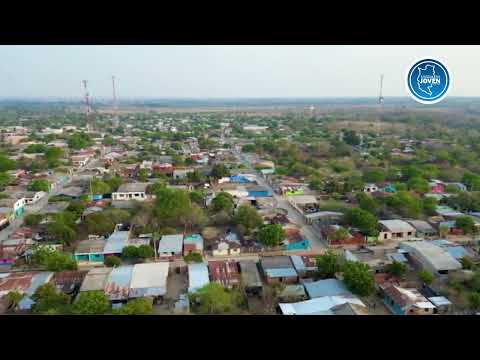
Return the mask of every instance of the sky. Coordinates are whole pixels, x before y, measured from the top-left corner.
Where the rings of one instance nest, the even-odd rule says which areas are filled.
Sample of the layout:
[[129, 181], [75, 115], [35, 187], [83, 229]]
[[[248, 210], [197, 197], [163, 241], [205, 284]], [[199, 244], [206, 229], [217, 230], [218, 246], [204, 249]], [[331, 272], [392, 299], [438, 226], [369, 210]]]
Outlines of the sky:
[[480, 96], [480, 72], [477, 65], [480, 60], [480, 46], [336, 46], [228, 45], [205, 46], [201, 45], [109, 46], [7, 46], [0, 46], [0, 97], [80, 97], [83, 93], [81, 80], [88, 80], [91, 97], [112, 98], [112, 74], [117, 78], [117, 98], [152, 97], [165, 98], [300, 97], [378, 97], [380, 74], [384, 74], [384, 97], [407, 96], [404, 79], [408, 68], [416, 59], [429, 56], [443, 60], [451, 71], [452, 87], [449, 96]]

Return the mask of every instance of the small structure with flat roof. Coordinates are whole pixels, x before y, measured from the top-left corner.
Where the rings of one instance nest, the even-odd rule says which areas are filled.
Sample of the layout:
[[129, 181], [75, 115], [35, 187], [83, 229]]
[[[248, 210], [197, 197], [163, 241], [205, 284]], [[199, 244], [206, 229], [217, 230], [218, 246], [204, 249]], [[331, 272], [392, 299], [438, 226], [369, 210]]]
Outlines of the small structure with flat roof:
[[183, 234], [178, 234], [174, 235], [163, 235], [160, 240], [158, 247], [158, 256], [164, 258], [173, 258], [182, 256], [183, 245], [183, 241], [184, 237]]
[[146, 199], [146, 190], [149, 184], [150, 183], [127, 183], [121, 185], [116, 192], [112, 192], [112, 201], [128, 201], [132, 200], [143, 201]]
[[148, 296], [157, 297], [164, 296], [167, 291], [167, 281], [169, 269], [169, 262], [159, 262], [155, 263], [148, 263], [136, 264], [133, 268], [129, 291], [129, 298], [147, 297]]
[[352, 296], [354, 295], [350, 292], [342, 281], [335, 279], [326, 279], [303, 284], [304, 285], [307, 293], [310, 298], [315, 298], [327, 296]]
[[131, 265], [127, 266], [121, 266], [114, 268], [110, 273], [107, 279], [105, 286], [104, 291], [111, 301], [125, 300], [128, 299], [131, 280], [134, 266]]
[[117, 224], [117, 229], [107, 238], [104, 250], [103, 249], [103, 254], [106, 256], [114, 255], [118, 255], [122, 253], [123, 249], [127, 244], [130, 236], [130, 230], [118, 230], [119, 226]]
[[95, 268], [90, 270], [86, 275], [82, 284], [80, 288], [80, 292], [91, 291], [104, 291], [107, 280], [113, 268]]
[[391, 240], [402, 241], [409, 240], [415, 237], [416, 230], [407, 222], [402, 220], [395, 219], [393, 220], [381, 220], [378, 222], [381, 229], [378, 236], [378, 240], [381, 241]]
[[433, 244], [433, 243], [425, 241], [414, 241], [412, 242], [405, 242], [400, 245], [402, 249], [407, 251], [409, 256], [414, 258], [418, 262], [427, 270], [435, 274], [447, 274], [448, 272], [462, 269], [462, 264], [446, 251], [440, 247]]
[[245, 291], [247, 295], [257, 295], [261, 293], [262, 289], [262, 283], [259, 271], [258, 272], [257, 264], [253, 261], [249, 261], [243, 260], [245, 261], [239, 261], [241, 280], [244, 286]]
[[202, 262], [203, 263], [194, 263], [188, 265], [188, 278], [189, 282], [188, 291], [189, 293], [193, 293], [204, 286], [210, 283], [208, 269], [207, 264]]
[[283, 315], [335, 315], [332, 309], [339, 305], [349, 303], [365, 307], [365, 304], [359, 299], [355, 297], [337, 296], [326, 296], [324, 297], [316, 298], [300, 302], [292, 303], [280, 303], [279, 306], [281, 311]]
[[271, 284], [274, 283], [297, 283], [299, 278], [297, 273], [289, 256], [272, 256], [270, 257], [263, 257], [260, 262], [267, 283]]

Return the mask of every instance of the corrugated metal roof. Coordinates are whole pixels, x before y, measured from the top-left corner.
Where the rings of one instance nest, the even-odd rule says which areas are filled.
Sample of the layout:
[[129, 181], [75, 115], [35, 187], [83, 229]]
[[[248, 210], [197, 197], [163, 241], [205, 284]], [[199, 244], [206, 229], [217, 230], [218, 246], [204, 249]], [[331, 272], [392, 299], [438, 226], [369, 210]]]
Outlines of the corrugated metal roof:
[[347, 303], [350, 303], [362, 306], [365, 306], [362, 301], [355, 297], [335, 296], [324, 296], [326, 297], [317, 298], [301, 302], [287, 304], [283, 303], [279, 304], [281, 310], [284, 315], [333, 315], [333, 312], [329, 310], [335, 306]]
[[109, 276], [113, 268], [94, 268], [89, 271], [85, 277], [85, 278], [80, 289], [81, 292], [86, 291], [93, 291], [104, 290], [106, 284]]
[[105, 247], [103, 251], [104, 254], [110, 254], [121, 253], [126, 245], [129, 237], [130, 232], [128, 231], [114, 231], [116, 232], [112, 233], [106, 241]]
[[241, 271], [241, 277], [244, 284], [249, 287], [261, 287], [262, 283], [258, 269], [255, 262], [251, 261], [240, 261], [239, 264]]
[[158, 253], [180, 253], [182, 252], [183, 242], [183, 234], [178, 234], [176, 235], [163, 235], [160, 240], [158, 248]]
[[395, 220], [381, 220], [380, 219], [379, 224], [383, 225], [388, 231], [395, 232], [414, 232], [415, 230], [410, 224], [405, 221], [397, 219], [393, 219]]
[[456, 259], [460, 259], [466, 256], [468, 256], [468, 253], [466, 249], [462, 246], [451, 246], [453, 247], [448, 247], [447, 246], [446, 251]]
[[104, 289], [106, 295], [109, 296], [110, 300], [120, 300], [127, 299], [128, 297], [131, 279], [132, 278], [133, 266], [129, 265], [130, 266], [121, 266], [113, 269], [109, 275]]
[[338, 296], [343, 295], [353, 296], [351, 292], [347, 289], [345, 285], [342, 281], [335, 279], [327, 279], [304, 284], [306, 291], [310, 298], [315, 298], [329, 296]]
[[49, 282], [55, 273], [52, 272], [41, 272], [37, 273], [33, 276], [31, 284], [25, 292], [25, 296], [18, 304], [18, 308], [22, 310], [26, 310], [30, 309], [35, 302], [31, 299], [31, 297], [39, 287]]
[[130, 284], [129, 297], [156, 296], [161, 296], [165, 294], [167, 290], [167, 281], [169, 269], [169, 262], [159, 262], [157, 263], [152, 263], [136, 264], [133, 269]]
[[401, 244], [401, 247], [407, 250], [411, 253], [413, 252], [420, 260], [425, 262], [432, 266], [436, 271], [449, 270], [457, 270], [462, 268], [462, 265], [451, 255], [440, 247], [433, 244], [429, 242], [423, 241], [415, 241], [411, 242], [406, 242]]
[[188, 265], [189, 285], [188, 291], [189, 293], [194, 292], [209, 283], [209, 276], [207, 264], [203, 263], [197, 263]]
[[294, 268], [275, 268], [273, 269], [265, 269], [266, 276], [270, 278], [283, 277], [294, 277], [298, 276]]

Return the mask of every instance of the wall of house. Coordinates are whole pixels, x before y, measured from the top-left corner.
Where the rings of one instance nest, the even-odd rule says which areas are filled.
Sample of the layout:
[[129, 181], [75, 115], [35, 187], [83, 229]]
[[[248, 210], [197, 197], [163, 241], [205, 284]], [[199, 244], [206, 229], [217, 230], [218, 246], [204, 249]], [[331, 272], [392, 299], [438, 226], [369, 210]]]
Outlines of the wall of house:
[[134, 200], [141, 201], [145, 200], [146, 194], [145, 196], [145, 192], [124, 192], [126, 193], [120, 192], [114, 192], [116, 193], [112, 193], [112, 199], [115, 200]]
[[388, 309], [394, 314], [397, 315], [405, 315], [405, 311], [387, 295], [385, 293], [383, 300]]
[[298, 282], [298, 276], [290, 277], [282, 277], [274, 278], [266, 277], [266, 280], [267, 284], [276, 284], [280, 283], [285, 284], [294, 284]]
[[213, 256], [225, 256], [229, 255], [229, 249], [224, 249], [226, 250], [213, 250], [212, 253]]

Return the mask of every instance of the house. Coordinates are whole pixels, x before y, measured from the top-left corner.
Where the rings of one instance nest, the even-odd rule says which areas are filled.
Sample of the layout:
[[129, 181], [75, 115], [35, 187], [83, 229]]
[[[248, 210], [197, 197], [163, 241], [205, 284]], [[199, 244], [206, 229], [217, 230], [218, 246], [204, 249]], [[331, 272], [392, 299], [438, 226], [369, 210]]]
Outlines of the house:
[[398, 241], [402, 241], [409, 240], [415, 237], [416, 230], [410, 224], [405, 221], [396, 219], [394, 220], [381, 220], [378, 222], [380, 227], [380, 231], [378, 237], [379, 241], [393, 240]]
[[237, 262], [234, 260], [225, 260], [223, 261], [209, 261], [208, 266], [210, 277], [210, 281], [218, 283], [227, 288], [239, 286], [240, 282], [240, 274], [238, 270]]
[[327, 279], [323, 280], [309, 282], [304, 284], [306, 292], [311, 299], [316, 298], [328, 296], [352, 296], [354, 295], [350, 292], [342, 281], [335, 279]]
[[84, 280], [88, 272], [87, 270], [68, 270], [54, 273], [52, 280], [53, 283], [58, 290], [72, 297], [72, 298], [77, 295]]
[[433, 181], [429, 183], [430, 191], [430, 193], [437, 194], [443, 194], [445, 191], [445, 185], [441, 182], [437, 181]]
[[66, 187], [61, 190], [58, 195], [64, 197], [72, 199], [72, 200], [79, 199], [82, 194], [83, 194], [84, 190], [82, 187], [76, 186], [68, 186], [70, 187]]
[[188, 278], [189, 282], [188, 289], [188, 293], [193, 293], [199, 289], [206, 285], [210, 283], [208, 268], [206, 263], [194, 263], [188, 265]]
[[122, 252], [124, 247], [127, 246], [128, 241], [130, 236], [130, 227], [123, 227], [122, 224], [117, 224], [115, 229], [113, 233], [106, 239], [106, 243], [104, 248], [103, 253], [105, 257], [115, 255], [119, 256]]
[[182, 256], [183, 248], [183, 238], [184, 238], [183, 234], [178, 234], [174, 235], [163, 235], [160, 240], [158, 247], [158, 256], [162, 258], [167, 258], [172, 259], [177, 258]]
[[74, 167], [78, 168], [82, 168], [86, 166], [87, 165], [89, 160], [90, 160], [90, 156], [88, 155], [72, 155], [70, 159]]
[[414, 227], [415, 231], [415, 236], [420, 238], [436, 236], [438, 233], [428, 222], [420, 220], [407, 220], [407, 221], [410, 225]]
[[315, 261], [313, 257], [308, 256], [292, 255], [290, 257], [293, 264], [297, 273], [300, 277], [307, 277], [314, 274], [318, 269]]
[[121, 266], [113, 268], [108, 277], [104, 288], [104, 292], [111, 301], [118, 301], [127, 300], [129, 295], [130, 283], [132, 278], [132, 274], [134, 266], [132, 265], [128, 265], [126, 266]]
[[77, 262], [81, 263], [85, 262], [92, 263], [104, 263], [104, 250], [106, 243], [105, 239], [102, 237], [98, 237], [94, 236], [87, 240], [80, 241], [74, 253], [74, 257]]
[[349, 316], [354, 315], [369, 315], [368, 308], [364, 306], [349, 302], [347, 302], [342, 304], [334, 306], [330, 310], [333, 314], [334, 315], [345, 315]]
[[263, 273], [268, 284], [280, 283], [286, 283], [288, 284], [297, 283], [299, 278], [297, 273], [293, 265], [289, 256], [272, 256], [270, 257], [263, 257], [260, 262]]
[[204, 240], [202, 236], [198, 234], [193, 234], [186, 236], [183, 240], [183, 256], [185, 256], [193, 252], [195, 252], [201, 254], [203, 253], [204, 244]]
[[211, 246], [212, 254], [214, 256], [218, 256], [239, 255], [241, 252], [241, 246], [239, 243], [232, 241], [224, 240], [220, 240], [216, 242]]
[[405, 242], [400, 244], [400, 247], [407, 252], [409, 260], [415, 261], [428, 271], [434, 274], [446, 274], [452, 271], [463, 269], [461, 263], [446, 251], [440, 247], [428, 241], [415, 241], [411, 242]]
[[43, 191], [29, 191], [22, 193], [22, 195], [25, 200], [25, 205], [29, 205], [34, 204], [38, 201], [43, 198], [47, 195], [47, 193]]
[[32, 306], [35, 302], [31, 297], [39, 287], [49, 282], [52, 278], [54, 274], [53, 272], [37, 272], [39, 273], [34, 273], [29, 286], [24, 292], [24, 296], [18, 304], [18, 308], [21, 310], [30, 310]]
[[371, 184], [365, 184], [364, 187], [363, 191], [366, 193], [371, 193], [379, 191], [379, 187], [375, 184], [369, 183]]
[[448, 220], [449, 219], [454, 219], [461, 216], [464, 216], [464, 214], [453, 209], [447, 206], [436, 206], [435, 213], [436, 211], [437, 215], [441, 216]]
[[383, 301], [389, 310], [395, 315], [432, 315], [434, 312], [435, 306], [416, 289], [414, 288], [405, 288], [394, 285], [386, 287], [383, 291]]
[[303, 215], [312, 214], [318, 212], [319, 203], [315, 196], [309, 195], [296, 195], [292, 196], [288, 196], [287, 201], [298, 211]]
[[155, 263], [143, 263], [134, 265], [129, 290], [129, 298], [134, 298], [151, 296], [156, 298], [159, 297], [163, 297], [167, 291], [167, 281], [169, 270], [169, 262], [159, 262]]
[[12, 273], [0, 274], [0, 300], [5, 298], [7, 294], [14, 291], [20, 293], [25, 294], [30, 286], [33, 278], [35, 274], [34, 272], [14, 272]]
[[95, 268], [88, 271], [80, 288], [80, 292], [91, 291], [104, 291], [109, 276], [113, 268], [101, 267], [103, 268]]
[[174, 169], [173, 174], [173, 179], [178, 180], [187, 178], [187, 174], [190, 173], [194, 172], [194, 169]]
[[243, 260], [245, 261], [239, 261], [239, 265], [241, 278], [242, 284], [243, 282], [244, 289], [247, 295], [257, 295], [261, 294], [262, 290], [262, 283], [259, 271], [258, 272], [257, 264], [253, 261], [249, 261]]
[[325, 296], [300, 302], [292, 303], [280, 303], [279, 306], [280, 310], [283, 315], [336, 315], [332, 310], [338, 306], [348, 303], [367, 308], [365, 304], [359, 299], [355, 297], [337, 296]]
[[121, 185], [116, 192], [112, 193], [112, 200], [117, 201], [124, 201], [131, 200], [144, 201], [146, 198], [146, 190], [149, 184], [150, 183], [127, 183]]
[[0, 208], [7, 208], [11, 210], [10, 220], [12, 220], [20, 216], [24, 213], [26, 203], [25, 202], [25, 198], [21, 197], [22, 198], [12, 198], [0, 199]]

